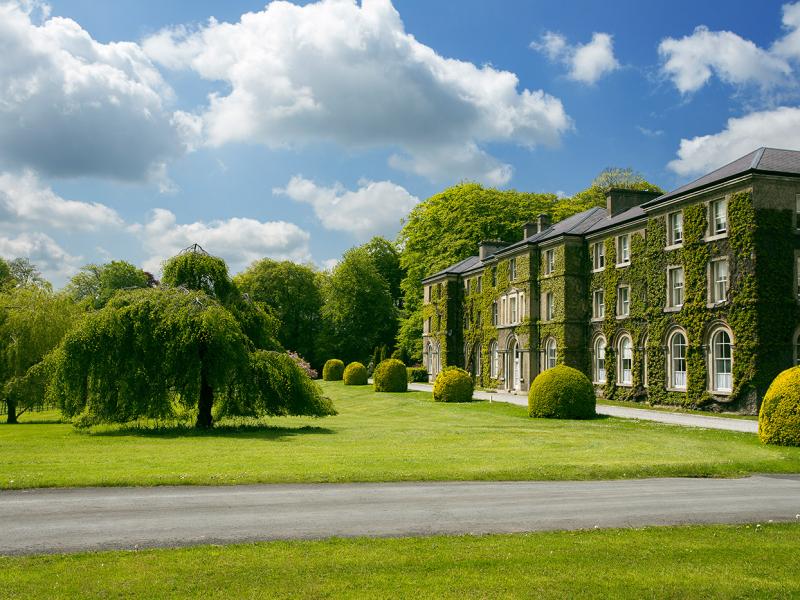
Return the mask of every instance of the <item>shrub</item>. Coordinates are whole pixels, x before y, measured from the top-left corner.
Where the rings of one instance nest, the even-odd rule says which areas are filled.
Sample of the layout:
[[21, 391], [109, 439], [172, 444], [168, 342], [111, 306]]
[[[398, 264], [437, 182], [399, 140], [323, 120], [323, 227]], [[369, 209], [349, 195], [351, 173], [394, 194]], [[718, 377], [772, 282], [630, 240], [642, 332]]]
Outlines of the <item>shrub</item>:
[[398, 348], [392, 353], [391, 358], [398, 359], [406, 365], [408, 365], [410, 361], [408, 354], [404, 348]]
[[348, 364], [344, 371], [343, 377], [345, 385], [366, 385], [368, 381], [367, 369], [361, 362], [353, 362]]
[[373, 375], [375, 392], [406, 392], [408, 387], [406, 367], [401, 361], [394, 359], [388, 359], [383, 361], [377, 366]]
[[441, 402], [468, 402], [472, 400], [474, 385], [472, 378], [468, 372], [457, 367], [445, 367], [438, 375], [435, 381], [433, 389], [433, 395], [434, 401]]
[[407, 367], [407, 379], [409, 383], [416, 382], [427, 383], [429, 379], [427, 370], [423, 367]]
[[569, 419], [585, 419], [594, 417], [596, 413], [596, 398], [592, 384], [584, 374], [573, 368], [562, 365], [558, 365], [539, 374], [532, 383], [528, 394], [529, 416], [534, 417]]
[[298, 354], [292, 351], [288, 351], [287, 353], [303, 371], [305, 371], [309, 378], [314, 379], [318, 378], [318, 372], [314, 369], [312, 367], [309, 362], [308, 362]]
[[323, 365], [323, 381], [338, 381], [343, 379], [344, 363], [338, 359], [330, 359]]
[[763, 443], [790, 446], [800, 446], [800, 367], [794, 367], [780, 373], [771, 384], [763, 399], [759, 415], [759, 437]]

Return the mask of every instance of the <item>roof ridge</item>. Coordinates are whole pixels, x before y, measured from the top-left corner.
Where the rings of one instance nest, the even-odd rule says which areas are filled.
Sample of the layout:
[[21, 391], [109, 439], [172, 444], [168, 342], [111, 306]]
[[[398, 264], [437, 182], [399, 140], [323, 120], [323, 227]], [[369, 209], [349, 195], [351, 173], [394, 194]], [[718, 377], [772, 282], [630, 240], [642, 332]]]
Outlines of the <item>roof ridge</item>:
[[767, 148], [763, 146], [755, 151], [755, 155], [750, 165], [750, 169], [756, 169], [762, 158]]

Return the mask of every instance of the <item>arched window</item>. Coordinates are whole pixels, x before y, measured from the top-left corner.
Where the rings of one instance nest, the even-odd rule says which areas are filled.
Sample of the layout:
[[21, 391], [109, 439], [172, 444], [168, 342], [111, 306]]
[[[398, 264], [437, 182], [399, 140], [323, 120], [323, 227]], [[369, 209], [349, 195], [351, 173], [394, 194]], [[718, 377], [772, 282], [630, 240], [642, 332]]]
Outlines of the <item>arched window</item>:
[[633, 344], [630, 336], [626, 334], [620, 337], [618, 344], [618, 356], [617, 373], [619, 385], [628, 386], [632, 385], [633, 380], [632, 376], [633, 366]]
[[604, 383], [607, 381], [605, 364], [605, 359], [606, 341], [604, 337], [598, 336], [595, 341], [593, 348], [594, 352], [593, 363], [593, 374], [595, 383]]
[[553, 338], [549, 338], [546, 342], [545, 346], [544, 361], [544, 365], [543, 370], [552, 368], [556, 366], [557, 354], [556, 340]]
[[499, 356], [498, 345], [496, 341], [492, 341], [489, 346], [490, 358], [490, 377], [493, 379], [497, 379], [499, 372]]
[[678, 390], [685, 390], [687, 383], [686, 354], [687, 343], [685, 334], [681, 331], [675, 331], [670, 337], [668, 342], [669, 360], [669, 387]]
[[732, 378], [733, 350], [730, 333], [725, 328], [719, 328], [713, 332], [710, 339], [711, 361], [711, 381], [712, 391], [717, 392], [727, 393], [732, 391]]

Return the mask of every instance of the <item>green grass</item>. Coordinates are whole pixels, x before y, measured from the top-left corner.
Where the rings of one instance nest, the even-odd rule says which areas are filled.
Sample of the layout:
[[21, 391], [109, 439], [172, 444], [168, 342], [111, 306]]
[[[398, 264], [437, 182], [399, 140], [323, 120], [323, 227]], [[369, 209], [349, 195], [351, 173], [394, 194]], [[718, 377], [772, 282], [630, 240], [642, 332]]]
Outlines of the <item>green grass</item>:
[[275, 542], [221, 547], [211, 546], [177, 549], [0, 558], [0, 598], [302, 598], [734, 598], [787, 598], [800, 596], [800, 524], [770, 524], [762, 526], [717, 526], [584, 531], [508, 535]]
[[745, 415], [733, 413], [721, 412], [717, 412], [689, 409], [677, 406], [667, 405], [653, 405], [645, 403], [626, 401], [615, 401], [603, 399], [598, 399], [598, 404], [613, 406], [670, 412], [692, 414], [715, 417], [750, 420], [758, 420], [758, 415]]
[[[0, 425], [0, 488], [189, 484], [231, 484], [265, 482], [315, 482], [437, 480], [529, 480], [634, 478], [657, 476], [738, 476], [753, 472], [800, 473], [800, 448], [764, 447], [753, 434], [705, 430], [610, 418], [582, 422], [530, 419], [524, 408], [502, 403], [477, 402], [457, 405], [431, 402], [430, 393], [376, 394], [368, 387], [343, 386], [340, 381], [323, 384], [341, 414], [323, 419], [282, 417], [260, 422], [230, 421], [209, 432], [169, 428], [153, 430], [107, 426], [87, 433], [76, 430], [69, 424], [54, 422]], [[43, 415], [33, 413], [23, 419], [43, 419]]]

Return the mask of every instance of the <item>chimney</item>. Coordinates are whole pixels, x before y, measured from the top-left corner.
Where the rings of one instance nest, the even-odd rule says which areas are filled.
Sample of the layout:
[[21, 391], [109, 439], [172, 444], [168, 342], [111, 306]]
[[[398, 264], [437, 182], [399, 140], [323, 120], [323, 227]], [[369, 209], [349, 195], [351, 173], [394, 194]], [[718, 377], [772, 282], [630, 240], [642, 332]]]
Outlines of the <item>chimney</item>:
[[550, 227], [551, 223], [551, 217], [549, 214], [544, 213], [537, 215], [537, 228], [539, 233], [540, 233]]
[[489, 240], [479, 242], [479, 258], [482, 262], [487, 258], [495, 253], [502, 248], [508, 245], [508, 243], [501, 240]]
[[537, 222], [527, 222], [523, 227], [523, 239], [526, 239], [534, 235], [539, 231]]
[[608, 216], [613, 217], [632, 208], [661, 195], [659, 192], [618, 188], [611, 188], [606, 191], [607, 208]]

